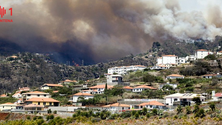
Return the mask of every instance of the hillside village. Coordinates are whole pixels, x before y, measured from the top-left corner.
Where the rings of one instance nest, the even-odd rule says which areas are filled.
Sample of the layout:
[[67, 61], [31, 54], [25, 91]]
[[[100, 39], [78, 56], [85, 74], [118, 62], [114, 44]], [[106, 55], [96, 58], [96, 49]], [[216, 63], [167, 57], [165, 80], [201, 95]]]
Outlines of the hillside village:
[[[204, 49], [199, 49], [192, 55], [185, 57], [179, 57], [175, 55], [163, 55], [157, 58], [155, 66], [148, 67], [141, 65], [119, 66], [108, 68], [107, 73], [102, 77], [85, 81], [71, 80], [67, 79], [58, 83], [46, 83], [36, 88], [32, 89], [27, 86], [19, 87], [18, 90], [13, 93], [5, 93], [0, 96], [0, 111], [7, 112], [30, 114], [47, 114], [50, 112], [63, 116], [71, 117], [75, 112], [83, 110], [86, 111], [93, 111], [94, 113], [107, 111], [111, 114], [120, 114], [126, 112], [141, 111], [145, 108], [149, 110], [154, 110], [168, 112], [172, 112], [180, 106], [184, 106], [204, 105], [208, 103], [221, 101], [222, 93], [221, 89], [222, 87], [221, 80], [222, 76], [220, 71], [221, 65], [221, 59], [222, 51], [214, 53]], [[107, 119], [110, 115], [106, 115]]]

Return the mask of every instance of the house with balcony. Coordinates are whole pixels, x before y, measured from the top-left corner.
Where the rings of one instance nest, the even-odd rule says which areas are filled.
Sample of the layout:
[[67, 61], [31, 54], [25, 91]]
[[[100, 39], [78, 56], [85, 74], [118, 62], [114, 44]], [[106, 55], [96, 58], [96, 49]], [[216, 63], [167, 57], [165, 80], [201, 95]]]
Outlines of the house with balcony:
[[126, 73], [130, 71], [134, 71], [143, 70], [147, 68], [148, 67], [141, 65], [132, 65], [130, 66], [126, 66], [112, 67], [108, 69], [108, 74], [117, 74], [121, 75], [124, 74], [128, 74]]
[[31, 98], [25, 101], [25, 102], [27, 105], [32, 104], [36, 105], [51, 106], [59, 106], [60, 104], [60, 102], [59, 101], [52, 98], [46, 98], [41, 97], [37, 98]]
[[200, 97], [200, 101], [203, 102], [201, 101], [205, 101], [206, 97], [199, 94], [187, 93], [177, 93], [173, 94], [170, 95], [166, 96], [165, 97], [166, 101], [166, 105], [171, 105], [169, 106], [178, 105], [185, 105], [183, 106], [187, 105], [191, 105], [192, 101], [193, 98], [196, 97]]
[[156, 88], [149, 86], [145, 85], [141, 85], [141, 86], [134, 87], [132, 91], [133, 92], [141, 92], [145, 90], [158, 90]]
[[31, 98], [49, 98], [52, 96], [48, 93], [38, 91], [34, 91], [32, 92], [22, 93], [22, 96], [25, 97], [23, 98], [27, 100]]

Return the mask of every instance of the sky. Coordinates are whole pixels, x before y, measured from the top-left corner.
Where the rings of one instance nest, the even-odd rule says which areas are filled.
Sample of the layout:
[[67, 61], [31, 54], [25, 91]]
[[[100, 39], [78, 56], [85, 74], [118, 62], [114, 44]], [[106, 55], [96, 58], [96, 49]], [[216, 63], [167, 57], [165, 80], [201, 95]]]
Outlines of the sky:
[[[200, 38], [205, 39], [213, 39], [217, 35], [222, 35], [222, 6], [222, 0], [136, 0], [54, 0], [0, 0], [0, 6], [4, 7], [7, 11], [6, 15], [2, 19], [12, 19], [14, 22], [0, 22], [0, 38], [7, 42], [15, 43], [26, 51], [33, 52], [52, 53], [57, 56], [56, 60], [61, 62], [72, 61], [79, 63], [83, 60], [87, 64], [92, 64], [100, 62], [105, 62], [112, 59], [113, 60], [123, 57], [130, 54], [136, 54], [146, 52], [151, 46], [154, 41], [163, 41], [169, 39], [196, 39]], [[13, 14], [11, 17], [9, 8], [13, 8]]]

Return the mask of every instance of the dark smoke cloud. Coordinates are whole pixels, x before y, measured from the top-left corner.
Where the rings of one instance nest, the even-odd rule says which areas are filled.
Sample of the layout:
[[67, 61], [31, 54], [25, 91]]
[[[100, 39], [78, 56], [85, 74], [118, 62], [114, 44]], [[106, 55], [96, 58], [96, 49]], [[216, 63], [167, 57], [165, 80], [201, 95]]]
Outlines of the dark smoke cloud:
[[118, 58], [133, 53], [138, 53], [146, 51], [155, 40], [161, 40], [170, 38], [181, 39], [197, 38], [212, 39], [216, 35], [222, 35], [221, 22], [216, 20], [216, 14], [211, 14], [216, 12], [218, 16], [222, 17], [220, 8], [213, 9], [214, 5], [210, 6], [209, 9], [207, 18], [205, 18], [202, 12], [181, 12], [179, 4], [177, 0], [160, 0], [156, 1], [150, 0], [27, 0], [19, 1], [11, 0], [10, 2], [6, 2], [5, 5], [13, 8], [13, 17], [8, 14], [3, 18], [12, 18], [14, 23], [0, 23], [0, 37], [11, 41], [17, 44], [27, 51], [36, 52], [52, 52], [59, 57], [58, 60], [73, 60], [79, 63], [83, 60], [89, 64]]

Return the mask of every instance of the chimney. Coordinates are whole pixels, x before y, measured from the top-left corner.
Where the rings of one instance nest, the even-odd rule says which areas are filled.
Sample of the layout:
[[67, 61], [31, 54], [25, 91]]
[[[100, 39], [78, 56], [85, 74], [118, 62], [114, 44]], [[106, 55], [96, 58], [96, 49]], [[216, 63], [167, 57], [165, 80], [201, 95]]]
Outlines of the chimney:
[[212, 97], [216, 96], [215, 95], [215, 91], [216, 90], [212, 91]]

